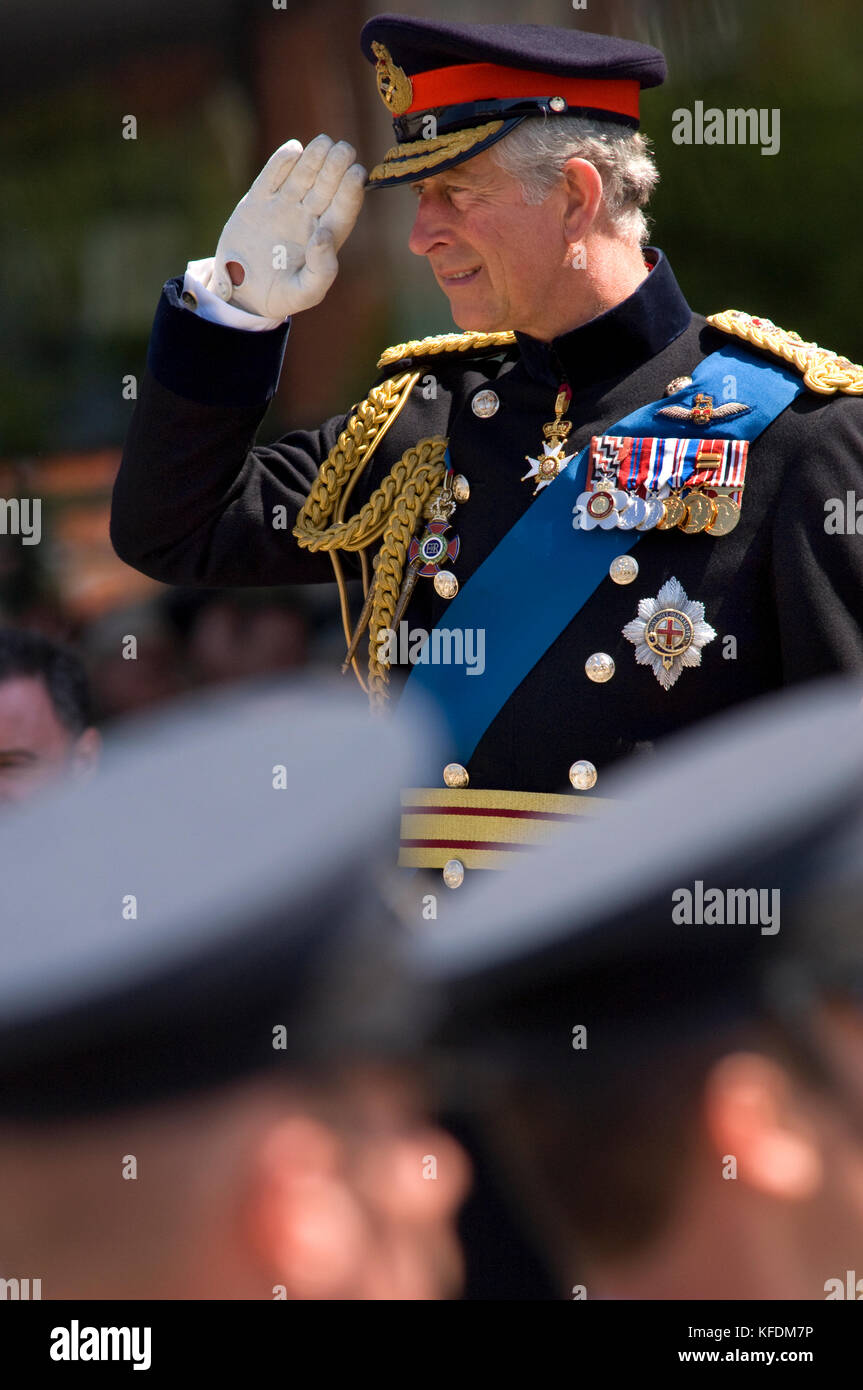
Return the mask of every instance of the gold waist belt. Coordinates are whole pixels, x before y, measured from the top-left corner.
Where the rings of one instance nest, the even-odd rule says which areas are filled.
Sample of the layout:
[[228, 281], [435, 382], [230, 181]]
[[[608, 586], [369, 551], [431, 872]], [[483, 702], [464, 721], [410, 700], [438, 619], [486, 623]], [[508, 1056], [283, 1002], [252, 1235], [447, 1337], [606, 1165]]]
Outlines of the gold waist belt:
[[399, 866], [417, 868], [441, 868], [451, 859], [459, 859], [466, 869], [503, 869], [513, 867], [525, 851], [552, 838], [563, 826], [597, 814], [610, 803], [606, 800], [577, 794], [549, 794], [500, 790], [407, 788], [402, 791]]

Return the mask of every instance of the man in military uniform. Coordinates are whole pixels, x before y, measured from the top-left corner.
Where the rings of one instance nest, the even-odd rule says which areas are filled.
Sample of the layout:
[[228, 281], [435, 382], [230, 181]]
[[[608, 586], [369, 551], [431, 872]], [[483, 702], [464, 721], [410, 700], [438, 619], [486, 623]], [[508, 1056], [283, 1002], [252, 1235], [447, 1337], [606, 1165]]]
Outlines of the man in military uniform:
[[313, 580], [361, 572], [367, 597], [359, 618], [342, 607], [349, 658], [377, 704], [409, 673], [402, 700], [427, 690], [446, 714], [451, 736], [442, 788], [415, 788], [405, 796], [401, 856], [404, 865], [442, 868], [451, 887], [471, 868], [507, 867], [550, 828], [601, 805], [605, 769], [689, 722], [787, 684], [863, 665], [863, 555], [858, 537], [826, 527], [825, 508], [860, 485], [863, 369], [745, 312], [692, 313], [662, 252], [646, 246], [645, 206], [658, 175], [638, 126], [640, 91], [664, 80], [665, 61], [655, 48], [595, 34], [527, 25], [472, 26], [381, 15], [364, 26], [361, 44], [395, 124], [396, 144], [368, 177], [369, 188], [411, 187], [418, 203], [410, 248], [427, 258], [461, 331], [384, 351], [377, 382], [356, 409], [262, 447], [254, 439], [277, 380], [291, 315], [320, 301], [337, 272], [336, 254], [358, 215], [364, 174], [350, 146], [319, 135], [305, 150], [294, 140], [278, 150], [225, 226], [214, 258], [191, 263], [184, 281], [168, 282], [157, 313], [145, 378], [115, 490], [111, 533], [119, 556], [158, 580], [184, 585], [274, 584]]
[[[455, 1140], [433, 1123], [412, 1069], [403, 1064], [419, 1009], [390, 964], [400, 931], [382, 870], [395, 829], [399, 772], [413, 742], [318, 684], [290, 692], [199, 703], [107, 750], [104, 771], [87, 786], [71, 784], [0, 826], [4, 878], [0, 946], [0, 1276], [5, 1297], [56, 1299], [427, 1299], [457, 1294], [462, 1268], [454, 1216], [467, 1184], [467, 1160]], [[365, 785], [371, 802], [360, 817], [344, 796], [344, 778]]]
[[863, 1236], [863, 729], [859, 683], [839, 681], [771, 697], [746, 711], [735, 710], [669, 742], [661, 769], [633, 766], [609, 776], [617, 805], [598, 821], [573, 829], [508, 875], [485, 875], [453, 904], [446, 923], [414, 940], [413, 953], [423, 978], [448, 994], [437, 1039], [463, 1102], [484, 1120], [489, 1140], [555, 1264], [561, 1296], [580, 1299], [861, 1299]]

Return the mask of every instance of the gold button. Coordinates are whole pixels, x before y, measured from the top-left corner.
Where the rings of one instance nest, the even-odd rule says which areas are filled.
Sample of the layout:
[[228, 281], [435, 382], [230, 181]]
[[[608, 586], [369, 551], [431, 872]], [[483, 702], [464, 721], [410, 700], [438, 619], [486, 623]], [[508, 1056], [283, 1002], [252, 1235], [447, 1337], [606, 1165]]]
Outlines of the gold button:
[[434, 578], [434, 588], [437, 594], [441, 597], [448, 600], [454, 598], [458, 592], [459, 584], [455, 575], [448, 571], [439, 571]]
[[685, 375], [673, 378], [666, 387], [664, 391], [664, 396], [670, 396], [683, 389], [692, 385], [692, 380], [691, 376]]
[[490, 418], [497, 412], [500, 402], [496, 392], [490, 389], [483, 389], [474, 396], [470, 405], [474, 414], [481, 418]]
[[444, 884], [451, 889], [456, 889], [461, 885], [464, 879], [465, 872], [464, 865], [457, 859], [450, 859], [445, 865], [442, 872]]
[[561, 96], [555, 96], [551, 98], [549, 103], [551, 110], [557, 113], [564, 112], [567, 108], [567, 100]]
[[624, 554], [613, 559], [609, 567], [609, 575], [613, 582], [620, 585], [626, 585], [634, 581], [638, 574], [639, 568], [637, 560], [629, 554]]
[[443, 773], [444, 782], [447, 787], [454, 788], [463, 788], [468, 786], [469, 780], [469, 775], [465, 767], [457, 763], [453, 762], [445, 766]]
[[602, 652], [598, 652], [591, 655], [585, 663], [585, 672], [590, 680], [597, 683], [604, 683], [610, 680], [615, 674], [615, 662], [609, 654]]
[[455, 501], [460, 504], [466, 503], [469, 499], [470, 491], [468, 480], [463, 475], [459, 474], [454, 477], [452, 481], [452, 492]]
[[183, 303], [192, 309], [196, 311], [198, 302], [194, 294], [189, 291], [184, 291], [181, 296]]
[[596, 784], [598, 776], [596, 767], [590, 761], [580, 760], [572, 764], [569, 770], [569, 779], [574, 789], [582, 791], [590, 790]]

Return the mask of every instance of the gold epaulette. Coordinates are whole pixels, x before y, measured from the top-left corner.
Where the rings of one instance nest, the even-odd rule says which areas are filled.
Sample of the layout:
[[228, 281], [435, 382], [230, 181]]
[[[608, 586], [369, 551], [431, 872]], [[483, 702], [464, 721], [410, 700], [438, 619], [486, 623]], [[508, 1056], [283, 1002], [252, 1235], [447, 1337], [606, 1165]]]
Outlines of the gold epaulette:
[[802, 372], [805, 386], [814, 391], [826, 395], [838, 392], [854, 395], [863, 395], [863, 367], [813, 342], [806, 342], [796, 332], [784, 330], [765, 318], [752, 316], [740, 310], [727, 310], [707, 317], [707, 322], [715, 328], [738, 337], [752, 345], [772, 353]]
[[378, 367], [388, 366], [408, 358], [445, 353], [463, 353], [495, 347], [508, 347], [515, 343], [515, 335], [510, 331], [488, 333], [472, 332], [433, 335], [419, 340], [412, 340], [392, 346], [385, 350], [378, 361]]

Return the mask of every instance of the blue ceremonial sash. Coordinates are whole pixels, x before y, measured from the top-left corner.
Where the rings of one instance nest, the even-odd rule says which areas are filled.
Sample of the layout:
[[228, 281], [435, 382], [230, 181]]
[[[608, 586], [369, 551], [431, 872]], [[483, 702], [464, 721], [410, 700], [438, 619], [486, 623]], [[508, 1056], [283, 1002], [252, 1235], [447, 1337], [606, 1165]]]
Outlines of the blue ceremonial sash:
[[[428, 697], [436, 702], [453, 741], [450, 757], [466, 764], [489, 725], [518, 686], [590, 598], [607, 574], [611, 559], [633, 548], [643, 533], [620, 530], [575, 530], [572, 523], [573, 507], [586, 486], [589, 444], [548, 487], [544, 488], [451, 601], [434, 632], [484, 630], [485, 667], [482, 673], [466, 665], [420, 663], [436, 646], [428, 637], [406, 682], [400, 704], [401, 713], [416, 717]], [[715, 437], [754, 441], [805, 388], [801, 375], [775, 361], [758, 357], [733, 342], [703, 360], [692, 373], [692, 384], [673, 395], [646, 405], [605, 430], [604, 434], [685, 438], [704, 433], [704, 425], [657, 416], [657, 410], [701, 390], [721, 403], [727, 377], [735, 398], [752, 407], [749, 412], [723, 422]], [[449, 642], [437, 646], [449, 654]]]

